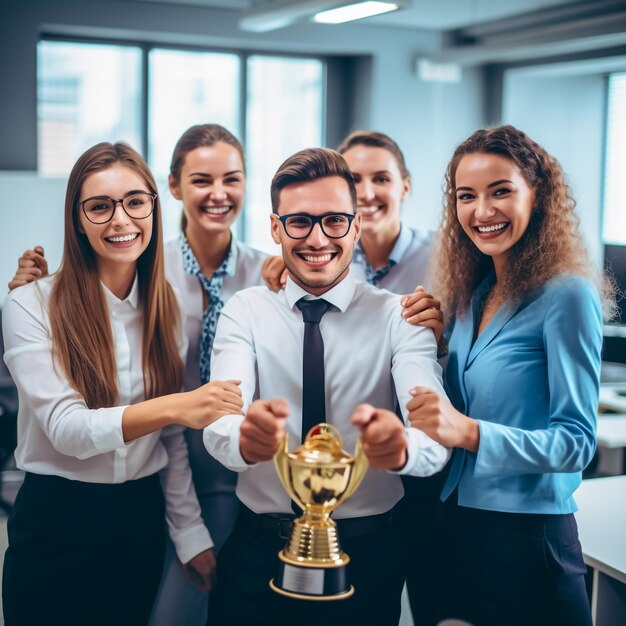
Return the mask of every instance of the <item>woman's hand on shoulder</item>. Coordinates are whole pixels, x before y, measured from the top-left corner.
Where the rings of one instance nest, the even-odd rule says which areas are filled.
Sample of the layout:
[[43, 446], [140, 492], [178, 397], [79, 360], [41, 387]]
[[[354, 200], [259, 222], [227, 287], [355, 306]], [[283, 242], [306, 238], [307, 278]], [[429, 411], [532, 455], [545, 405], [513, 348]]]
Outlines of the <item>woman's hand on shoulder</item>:
[[35, 246], [35, 248], [26, 250], [18, 260], [18, 267], [14, 276], [8, 285], [9, 291], [18, 287], [29, 283], [48, 275], [48, 263], [44, 256], [44, 250], [42, 246]]
[[401, 304], [403, 308], [402, 315], [410, 324], [431, 328], [434, 332], [438, 344], [443, 333], [444, 322], [440, 301], [435, 298], [422, 287], [418, 285], [413, 293], [403, 296], [401, 300]]
[[188, 580], [197, 584], [198, 591], [209, 591], [213, 588], [216, 578], [216, 570], [217, 562], [214, 548], [210, 548], [200, 553], [191, 559], [188, 563], [182, 564], [182, 569], [185, 576]]
[[262, 277], [267, 287], [274, 292], [278, 292], [285, 286], [288, 275], [288, 271], [281, 256], [270, 256], [263, 262], [262, 273]]
[[225, 415], [234, 414], [242, 414], [243, 402], [240, 387], [240, 381], [231, 380], [227, 381], [212, 381], [194, 390], [180, 394], [181, 400], [179, 409], [180, 423], [190, 428], [199, 429], [203, 428]]
[[477, 421], [461, 413], [455, 409], [447, 398], [431, 389], [423, 387], [416, 387], [410, 390], [411, 398], [405, 407], [409, 410], [408, 416], [411, 426], [422, 431], [432, 439], [447, 447], [464, 448], [472, 452], [477, 452], [479, 445], [479, 437], [480, 433]]

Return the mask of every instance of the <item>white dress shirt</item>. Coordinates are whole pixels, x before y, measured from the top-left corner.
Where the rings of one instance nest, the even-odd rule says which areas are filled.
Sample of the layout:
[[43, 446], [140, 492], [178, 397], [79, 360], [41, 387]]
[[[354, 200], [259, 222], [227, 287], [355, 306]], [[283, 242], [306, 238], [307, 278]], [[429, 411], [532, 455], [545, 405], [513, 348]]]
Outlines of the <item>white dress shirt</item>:
[[[377, 282], [377, 286], [398, 294], [408, 294], [413, 292], [416, 286], [421, 285], [428, 289], [429, 277], [429, 267], [434, 253], [435, 233], [431, 231], [422, 231], [413, 229], [402, 223], [399, 235], [390, 254], [389, 261], [392, 266], [387, 274]], [[355, 279], [366, 280], [367, 273], [366, 271], [367, 259], [359, 241], [355, 246], [351, 270]]]
[[[175, 425], [125, 443], [122, 430], [122, 415], [127, 406], [144, 400], [142, 357], [143, 315], [139, 303], [137, 277], [127, 298], [120, 300], [102, 285], [110, 315], [120, 396], [119, 406], [96, 409], [88, 409], [83, 398], [69, 383], [62, 369], [53, 358], [48, 303], [55, 277], [51, 276], [14, 290], [7, 296], [3, 309], [4, 359], [17, 387], [19, 396], [18, 443], [15, 453], [16, 463], [20, 469], [37, 474], [54, 475], [90, 483], [121, 483], [159, 473], [165, 497], [168, 526], [180, 560], [184, 562], [213, 545], [201, 519], [199, 506], [192, 484], [182, 427]], [[178, 328], [179, 350], [184, 363], [186, 340]]]
[[[360, 402], [394, 411], [397, 399], [405, 417], [409, 391], [415, 385], [427, 386], [442, 393], [441, 369], [436, 360], [436, 344], [431, 330], [410, 325], [402, 318], [398, 296], [355, 280], [349, 275], [321, 297], [334, 305], [319, 322], [325, 348], [326, 419], [341, 431], [344, 450], [353, 453], [359, 431], [350, 421], [354, 409]], [[224, 307], [218, 324], [212, 358], [212, 376], [216, 379], [240, 379], [245, 411], [255, 394], [264, 399], [285, 398], [291, 408], [286, 427], [290, 438], [290, 449], [296, 448], [300, 441], [302, 401], [302, 370], [304, 323], [295, 302], [309, 295], [289, 278], [285, 289], [276, 294], [262, 287], [254, 287], [236, 293]], [[290, 499], [280, 483], [272, 461], [249, 465], [241, 457], [239, 444], [242, 416], [229, 415], [221, 418], [204, 430], [205, 445], [211, 454], [232, 470], [240, 472], [237, 488], [238, 497], [247, 507], [258, 513], [282, 513], [290, 511]], [[393, 507], [404, 493], [399, 474], [370, 469], [356, 493], [336, 510], [336, 519], [349, 518], [384, 513]], [[407, 428], [409, 443], [408, 461], [400, 473], [422, 476], [433, 474], [444, 466], [449, 456], [449, 451], [416, 429]]]
[[[184, 270], [179, 238], [165, 243], [165, 267], [167, 279], [179, 292], [184, 312], [184, 326], [185, 334], [189, 341], [185, 373], [185, 390], [192, 390], [200, 387], [199, 361], [200, 363], [199, 348], [202, 329], [204, 307], [203, 302], [203, 289], [197, 277], [189, 274]], [[261, 274], [262, 266], [267, 254], [240, 242], [233, 236], [232, 243], [234, 256], [233, 271], [224, 275], [220, 296], [224, 303], [237, 291], [251, 286], [264, 284]]]

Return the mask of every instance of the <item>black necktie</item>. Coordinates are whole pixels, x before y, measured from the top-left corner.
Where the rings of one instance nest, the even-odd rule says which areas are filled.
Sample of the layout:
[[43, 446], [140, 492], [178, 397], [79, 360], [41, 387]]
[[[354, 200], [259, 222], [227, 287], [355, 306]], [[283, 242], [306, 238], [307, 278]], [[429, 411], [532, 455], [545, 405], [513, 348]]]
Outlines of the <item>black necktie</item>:
[[[301, 441], [303, 441], [311, 428], [321, 422], [326, 422], [325, 407], [324, 346], [319, 324], [322, 317], [329, 309], [331, 305], [323, 299], [309, 300], [300, 299], [295, 305], [301, 310], [305, 325], [303, 349], [303, 379]], [[302, 512], [296, 503], [292, 500], [291, 507], [297, 517]]]
[[322, 317], [329, 309], [331, 305], [323, 299], [309, 300], [302, 299], [295, 304], [301, 311], [305, 325], [303, 351], [303, 382], [301, 442], [303, 441], [310, 429], [318, 423], [326, 421], [325, 409], [324, 366], [324, 346], [319, 324]]

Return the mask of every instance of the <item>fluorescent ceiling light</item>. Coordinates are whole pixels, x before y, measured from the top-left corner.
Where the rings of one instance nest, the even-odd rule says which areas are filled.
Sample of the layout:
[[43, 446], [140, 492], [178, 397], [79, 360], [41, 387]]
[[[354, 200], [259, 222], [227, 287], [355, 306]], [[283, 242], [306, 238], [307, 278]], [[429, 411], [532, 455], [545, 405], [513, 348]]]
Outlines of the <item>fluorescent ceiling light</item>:
[[395, 3], [376, 1], [367, 1], [365, 2], [359, 2], [333, 9], [322, 11], [313, 16], [314, 21], [319, 23], [332, 24], [337, 24], [360, 19], [393, 11], [398, 9], [399, 5]]

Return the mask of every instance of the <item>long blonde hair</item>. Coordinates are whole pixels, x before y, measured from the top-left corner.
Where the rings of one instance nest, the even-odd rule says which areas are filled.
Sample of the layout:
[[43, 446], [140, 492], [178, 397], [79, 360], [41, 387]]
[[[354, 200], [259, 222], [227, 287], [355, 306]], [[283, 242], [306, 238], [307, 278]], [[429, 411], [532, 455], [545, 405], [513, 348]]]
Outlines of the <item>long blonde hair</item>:
[[562, 169], [557, 160], [524, 133], [513, 126], [506, 125], [476, 131], [456, 148], [446, 172], [443, 210], [438, 249], [434, 263], [434, 282], [443, 307], [448, 314], [464, 313], [476, 288], [487, 274], [493, 271], [492, 259], [478, 250], [464, 231], [457, 218], [455, 177], [459, 163], [465, 155], [478, 153], [499, 155], [512, 161], [519, 169], [525, 180], [535, 191], [535, 202], [527, 229], [509, 253], [505, 274], [499, 281], [499, 288], [509, 301], [519, 301], [532, 291], [558, 275], [574, 274], [586, 277], [597, 285], [604, 297], [605, 312], [609, 317], [616, 311], [610, 279], [603, 279], [590, 258], [579, 231], [579, 221], [574, 209], [576, 205]]
[[[86, 151], [75, 164], [69, 178], [65, 202], [65, 232], [63, 254], [60, 270], [56, 276], [50, 299], [50, 316], [54, 354], [71, 384], [83, 397], [90, 408], [113, 406], [119, 403], [115, 351], [109, 315], [96, 264], [96, 255], [87, 238], [80, 230], [79, 199], [83, 183], [91, 174], [107, 169], [118, 162], [143, 178], [150, 192], [156, 194], [156, 184], [144, 160], [135, 150], [123, 143], [100, 143]], [[145, 398], [151, 398], [181, 390], [183, 366], [177, 347], [175, 329], [179, 323], [179, 310], [173, 291], [165, 279], [160, 204], [157, 196], [155, 202], [151, 240], [137, 262], [139, 297], [143, 313], [142, 358]]]

